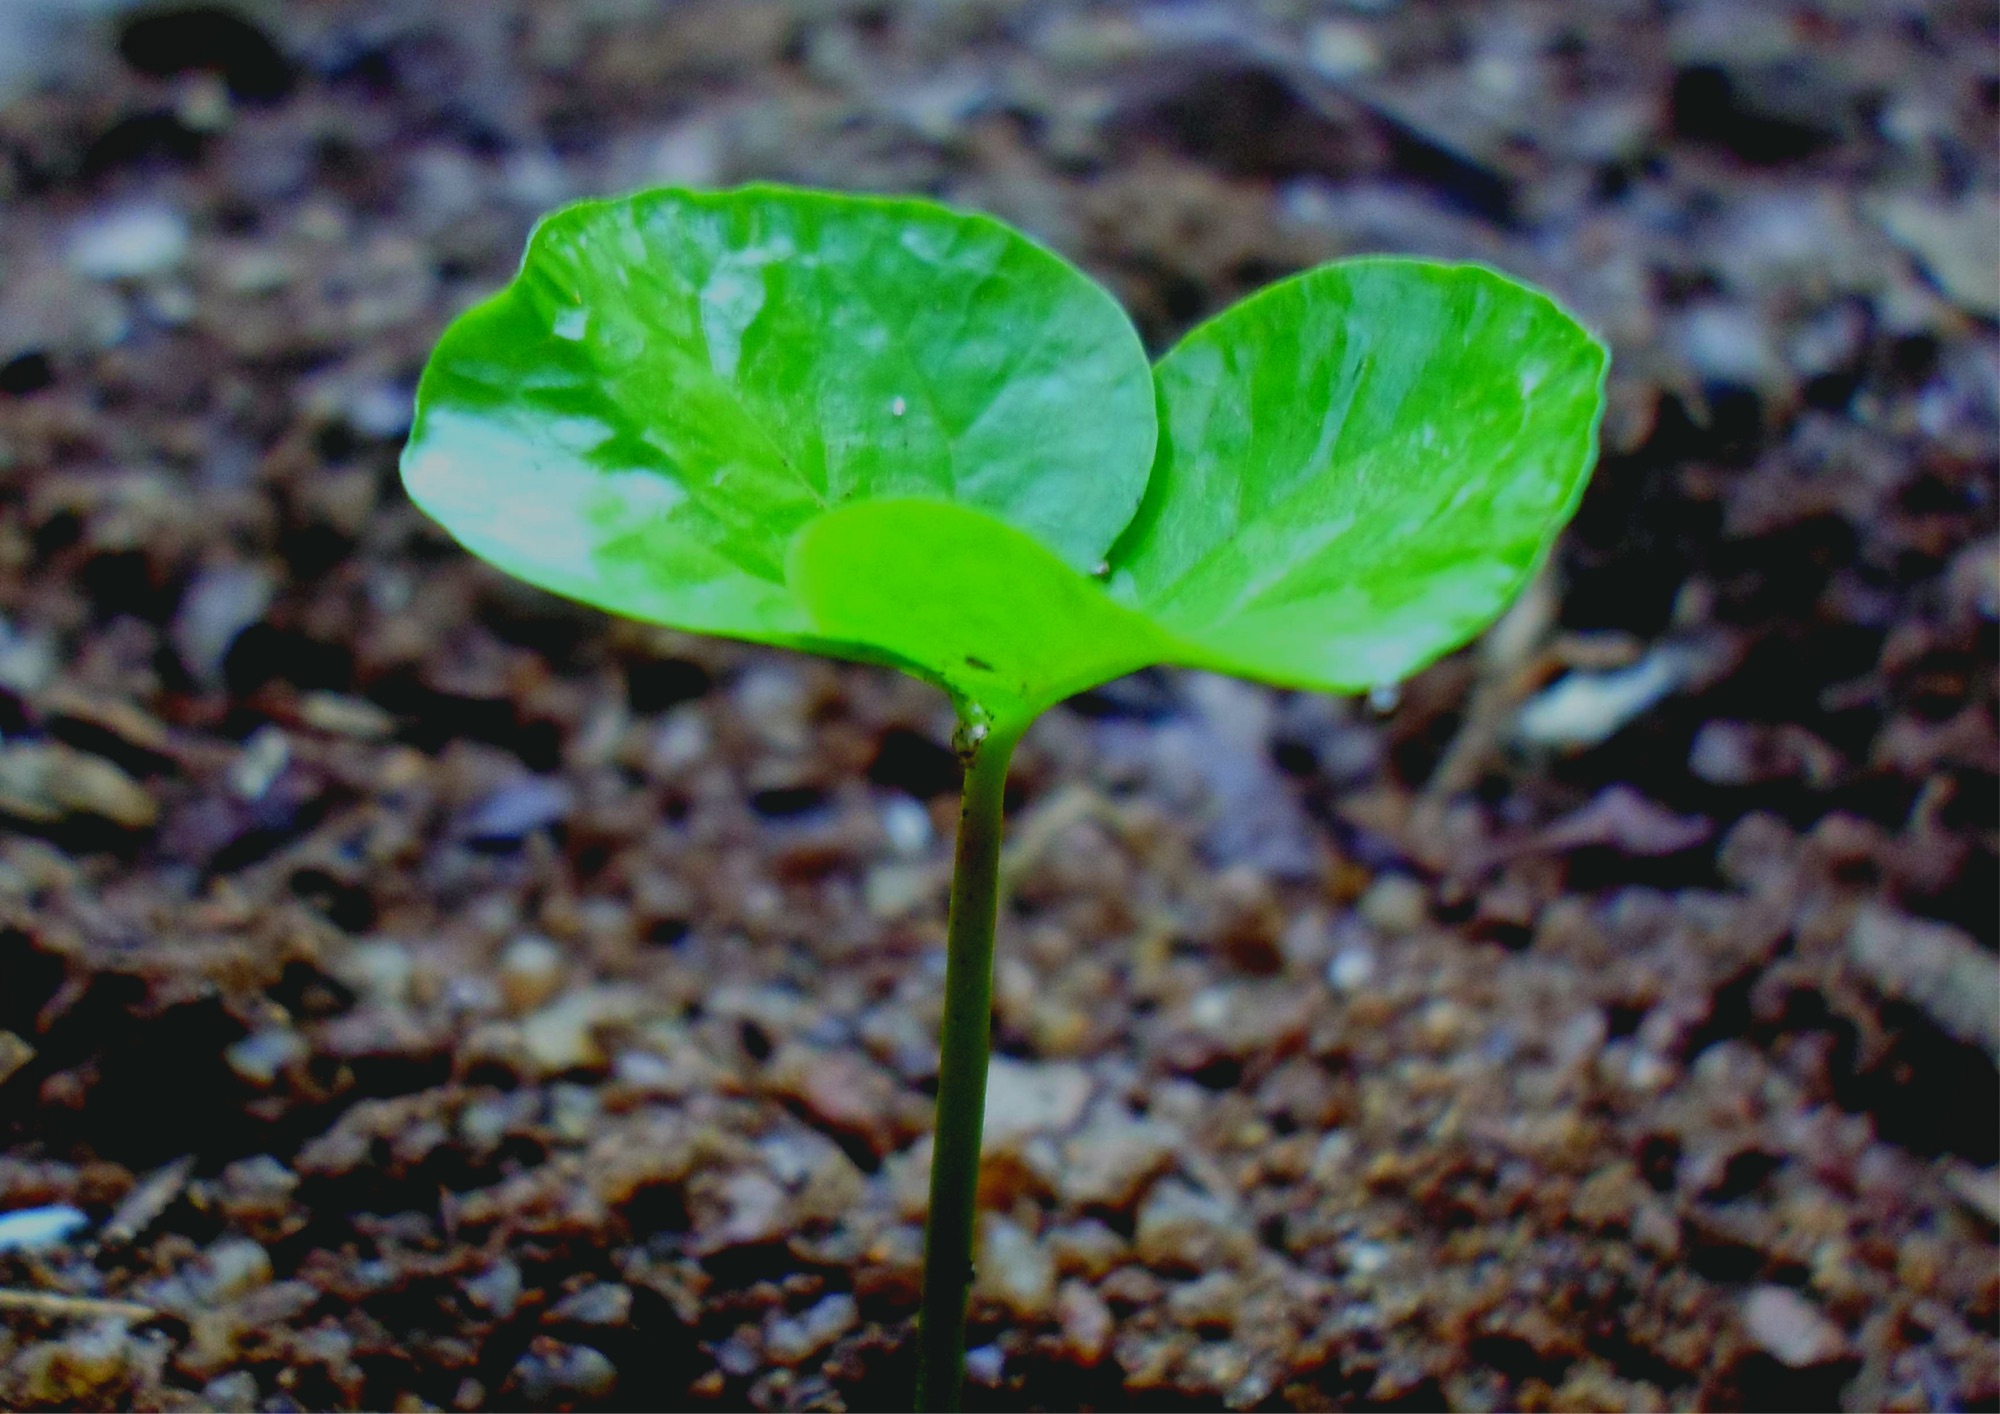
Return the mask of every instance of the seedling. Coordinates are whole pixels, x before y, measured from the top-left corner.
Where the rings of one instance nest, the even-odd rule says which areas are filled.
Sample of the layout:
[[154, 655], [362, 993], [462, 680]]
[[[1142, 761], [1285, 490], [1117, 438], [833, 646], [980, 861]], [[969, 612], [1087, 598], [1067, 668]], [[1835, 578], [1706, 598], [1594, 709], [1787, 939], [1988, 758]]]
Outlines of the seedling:
[[940, 1074], [919, 1338], [918, 1402], [954, 1408], [960, 1394], [986, 1076], [1003, 789], [1010, 753], [1038, 714], [1068, 696], [1152, 663], [1205, 668], [1296, 688], [1352, 692], [1402, 678], [1481, 631], [1516, 595], [1574, 509], [1593, 464], [1607, 354], [1548, 297], [1484, 268], [1385, 257], [1333, 263], [1276, 284], [1201, 325], [1152, 368], [1116, 301], [1077, 270], [997, 221], [928, 203], [756, 186], [721, 193], [662, 190], [566, 207], [540, 222], [515, 281], [448, 327], [424, 372], [402, 474], [413, 498], [476, 555], [533, 584], [639, 620], [894, 667], [941, 687], [956, 705], [965, 778], [949, 917]]

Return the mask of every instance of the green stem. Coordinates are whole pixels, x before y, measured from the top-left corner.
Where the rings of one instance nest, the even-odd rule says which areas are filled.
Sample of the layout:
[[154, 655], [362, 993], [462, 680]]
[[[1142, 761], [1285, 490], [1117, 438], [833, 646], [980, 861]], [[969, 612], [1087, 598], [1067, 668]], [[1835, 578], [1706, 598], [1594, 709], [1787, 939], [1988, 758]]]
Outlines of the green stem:
[[1025, 723], [1007, 729], [970, 727], [960, 732], [966, 766], [950, 908], [934, 1150], [925, 1246], [916, 1397], [918, 1410], [956, 1410], [961, 1407], [967, 1309], [972, 1280], [976, 1198], [989, 1054], [993, 963], [1004, 789], [1008, 763]]

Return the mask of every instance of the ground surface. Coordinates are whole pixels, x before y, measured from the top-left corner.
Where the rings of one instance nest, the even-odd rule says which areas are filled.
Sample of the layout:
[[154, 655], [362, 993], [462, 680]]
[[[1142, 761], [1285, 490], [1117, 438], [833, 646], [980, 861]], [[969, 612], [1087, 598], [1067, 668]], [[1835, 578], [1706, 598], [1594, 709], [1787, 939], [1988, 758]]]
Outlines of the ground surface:
[[1639, 4], [322, 4], [156, 14], [22, 1], [0, 46], [0, 1249], [0, 1404], [25, 1407], [883, 1407], [907, 1387], [954, 770], [943, 702], [891, 675], [618, 625], [502, 582], [412, 512], [393, 476], [414, 373], [444, 320], [507, 275], [533, 214], [574, 194], [759, 178], [938, 194], [1018, 221], [1114, 286], [1155, 348], [1243, 291], [1320, 258], [1383, 249], [1483, 259], [1553, 288], [1612, 342], [1616, 363], [1602, 469], [1548, 576], [1494, 636], [1370, 706], [1169, 673], [1121, 682], [1048, 717], [1023, 747], [1014, 789], [974, 1399], [1005, 1407], [1985, 1407], [2000, 1403], [1995, 638], [1996, 45], [1990, 6]]

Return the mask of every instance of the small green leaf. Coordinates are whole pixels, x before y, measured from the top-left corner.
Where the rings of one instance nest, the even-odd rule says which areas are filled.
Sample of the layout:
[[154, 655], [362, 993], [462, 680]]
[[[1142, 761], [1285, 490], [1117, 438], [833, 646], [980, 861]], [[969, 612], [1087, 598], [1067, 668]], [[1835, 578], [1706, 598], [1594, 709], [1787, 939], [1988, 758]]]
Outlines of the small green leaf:
[[1479, 632], [1517, 595], [1576, 506], [1593, 463], [1607, 354], [1548, 297], [1482, 268], [1397, 259], [1364, 259], [1321, 267], [1259, 293], [1192, 332], [1156, 368], [1161, 427], [1155, 468], [1141, 509], [1111, 555], [1110, 591], [1181, 641], [1173, 661], [1299, 686], [1349, 691], [1401, 678]]
[[[567, 207], [539, 224], [516, 281], [451, 325], [426, 368], [403, 468], [410, 495], [472, 551], [529, 582], [628, 616], [740, 638], [835, 651], [785, 577], [794, 542], [822, 515], [872, 499], [926, 497], [974, 509], [1035, 538], [1073, 571], [1096, 567], [1137, 506], [1149, 473], [1155, 433], [1153, 391], [1138, 337], [1112, 298], [1076, 270], [996, 221], [923, 202], [756, 187], [716, 193], [663, 190]], [[921, 665], [943, 680], [948, 665]]]
[[925, 500], [880, 500], [850, 506], [818, 518], [799, 538], [792, 553], [791, 582], [824, 638], [848, 645], [845, 656], [870, 657], [869, 649], [945, 688], [974, 713], [1022, 726], [1040, 711], [1069, 695], [1160, 660], [1174, 647], [1149, 621], [1114, 602], [1096, 582], [1068, 567], [1037, 540], [978, 511]]

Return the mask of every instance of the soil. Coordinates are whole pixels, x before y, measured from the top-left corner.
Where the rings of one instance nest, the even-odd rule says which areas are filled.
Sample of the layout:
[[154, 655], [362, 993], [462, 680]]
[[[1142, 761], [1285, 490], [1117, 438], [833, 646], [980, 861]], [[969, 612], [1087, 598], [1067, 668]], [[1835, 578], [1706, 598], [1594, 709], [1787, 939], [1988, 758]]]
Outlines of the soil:
[[1014, 3], [85, 5], [19, 0], [0, 16], [0, 1285], [0, 1404], [21, 1408], [891, 1407], [907, 1397], [955, 774], [944, 701], [890, 674], [617, 623], [510, 583], [457, 550], [401, 496], [395, 469], [415, 374], [443, 322], [506, 277], [536, 213], [586, 192], [755, 179], [934, 194], [1018, 222], [1114, 287], [1155, 349], [1247, 290], [1321, 259], [1383, 249], [1483, 260], [1549, 287], [1610, 340], [1616, 357], [1601, 470], [1546, 575], [1485, 641], [1363, 704], [1172, 672], [1140, 674], [1054, 711], [1024, 743], [1014, 780], [971, 1400], [988, 1408], [1993, 1408], [2000, 1404], [2000, 794], [1996, 699], [2000, 52], [1991, 6], [1942, 3]]

